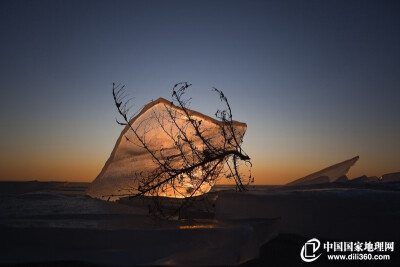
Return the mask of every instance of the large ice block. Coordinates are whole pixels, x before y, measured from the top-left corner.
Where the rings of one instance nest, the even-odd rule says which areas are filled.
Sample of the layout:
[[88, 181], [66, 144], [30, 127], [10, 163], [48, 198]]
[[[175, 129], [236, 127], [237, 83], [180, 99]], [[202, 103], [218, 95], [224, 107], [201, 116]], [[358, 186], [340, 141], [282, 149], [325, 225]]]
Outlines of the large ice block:
[[[231, 145], [224, 141], [234, 136], [240, 144], [247, 127], [245, 123], [233, 121], [233, 133], [229, 136], [222, 136], [221, 127], [227, 127], [224, 123], [202, 114], [188, 109], [186, 114], [182, 109], [162, 98], [147, 104], [139, 114], [130, 121], [131, 126], [158, 158], [170, 158], [169, 164], [180, 169], [184, 164], [182, 154], [191, 164], [196, 163], [197, 158], [192, 155], [192, 151], [188, 146], [184, 146], [182, 151], [178, 150], [175, 141], [182, 137], [193, 141], [191, 144], [201, 151], [205, 149], [204, 143], [199, 137], [192, 125], [188, 121], [188, 116], [199, 123], [199, 127], [203, 137], [208, 140], [213, 147], [224, 149], [229, 149]], [[125, 196], [137, 194], [141, 179], [151, 176], [158, 165], [150, 153], [145, 149], [128, 124], [121, 133], [110, 156], [101, 172], [88, 188], [87, 194], [93, 197], [113, 201]], [[216, 177], [211, 177], [199, 185], [205, 175], [203, 169], [199, 168], [193, 171], [193, 175], [197, 180], [189, 179], [184, 175], [170, 184], [166, 184], [162, 189], [157, 192], [157, 196], [172, 197], [186, 197], [192, 195], [193, 188], [200, 187], [193, 196], [200, 195], [209, 191], [213, 185]], [[216, 176], [219, 173], [217, 169]]]

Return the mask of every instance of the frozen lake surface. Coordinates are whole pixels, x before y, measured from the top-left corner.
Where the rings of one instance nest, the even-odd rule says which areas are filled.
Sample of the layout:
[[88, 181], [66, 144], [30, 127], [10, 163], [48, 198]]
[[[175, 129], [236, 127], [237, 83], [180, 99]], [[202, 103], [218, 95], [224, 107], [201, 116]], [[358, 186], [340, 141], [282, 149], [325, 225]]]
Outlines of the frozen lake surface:
[[0, 246], [3, 255], [0, 260], [0, 264], [13, 264], [35, 262], [64, 261], [77, 261], [100, 264], [123, 265], [141, 264], [182, 265], [231, 265], [243, 263], [259, 257], [259, 248], [280, 233], [289, 233], [307, 237], [315, 237], [336, 240], [400, 240], [398, 228], [400, 224], [400, 183], [341, 183], [322, 185], [298, 186], [251, 186], [246, 194], [235, 192], [233, 186], [216, 186], [213, 190], [212, 217], [190, 217], [183, 220], [160, 220], [148, 215], [148, 207], [129, 200], [119, 202], [108, 202], [86, 196], [85, 191], [88, 184], [78, 183], [0, 182], [0, 235], [3, 241]]

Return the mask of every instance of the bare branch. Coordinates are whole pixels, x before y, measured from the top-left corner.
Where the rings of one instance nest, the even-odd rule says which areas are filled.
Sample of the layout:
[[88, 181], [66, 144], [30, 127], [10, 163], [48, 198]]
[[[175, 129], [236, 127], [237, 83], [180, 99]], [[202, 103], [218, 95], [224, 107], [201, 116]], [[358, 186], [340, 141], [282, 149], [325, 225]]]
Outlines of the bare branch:
[[[210, 130], [205, 122], [197, 117], [188, 107], [192, 98], [183, 98], [191, 84], [184, 82], [174, 84], [172, 91], [172, 100], [170, 104], [164, 104], [164, 116], [153, 111], [150, 119], [156, 121], [161, 132], [172, 142], [173, 147], [166, 148], [162, 147], [155, 149], [146, 137], [152, 129], [147, 129], [147, 124], [145, 120], [138, 123], [133, 126], [131, 121], [128, 117], [129, 109], [128, 104], [134, 98], [128, 98], [125, 89], [124, 85], [114, 83], [112, 92], [115, 105], [123, 121], [116, 120], [119, 125], [126, 126], [131, 134], [129, 138], [125, 136], [127, 141], [144, 149], [150, 156], [156, 167], [151, 173], [135, 173], [134, 177], [138, 180], [137, 187], [126, 188], [133, 194], [122, 194], [117, 196], [128, 196], [132, 198], [140, 196], [153, 196], [156, 202], [159, 197], [165, 195], [168, 190], [172, 190], [173, 196], [186, 198], [182, 206], [187, 205], [194, 196], [205, 193], [202, 188], [206, 185], [207, 191], [214, 185], [221, 173], [226, 174], [226, 178], [234, 180], [239, 191], [244, 191], [246, 186], [252, 179], [251, 174], [246, 178], [242, 177], [239, 168], [240, 161], [251, 166], [250, 157], [240, 148], [245, 129], [240, 134], [236, 129], [232, 116], [232, 111], [227, 98], [222, 91], [215, 88], [212, 89], [218, 93], [220, 99], [225, 105], [227, 109], [219, 110], [214, 114], [220, 121], [217, 125], [220, 135], [211, 134]], [[160, 203], [154, 203], [159, 212], [163, 214]]]

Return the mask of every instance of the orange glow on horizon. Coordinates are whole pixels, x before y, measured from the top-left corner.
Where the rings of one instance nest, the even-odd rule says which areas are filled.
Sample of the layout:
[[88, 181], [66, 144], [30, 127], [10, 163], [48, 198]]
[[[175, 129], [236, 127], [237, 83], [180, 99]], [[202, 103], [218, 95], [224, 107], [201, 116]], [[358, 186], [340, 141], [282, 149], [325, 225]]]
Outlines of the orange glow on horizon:
[[[30, 181], [34, 180], [45, 181], [92, 182], [100, 172], [104, 165], [108, 157], [108, 153], [96, 154], [83, 154], [79, 156], [70, 153], [62, 155], [26, 155], [19, 157], [15, 157], [1, 158], [0, 163], [1, 172], [0, 177], [0, 181]], [[274, 158], [270, 157], [266, 158], [258, 157], [254, 154], [253, 161], [252, 176], [255, 178], [254, 185], [282, 185], [339, 162], [346, 157], [340, 158], [336, 160], [328, 159], [313, 159], [307, 158], [301, 161], [293, 158], [285, 159]], [[367, 159], [361, 155], [359, 161], [352, 167], [347, 175], [351, 179], [362, 175], [373, 176], [380, 176], [384, 174], [398, 171], [391, 162], [380, 162], [379, 169], [377, 168], [373, 158]], [[233, 184], [234, 182], [228, 179], [220, 179], [216, 184]]]

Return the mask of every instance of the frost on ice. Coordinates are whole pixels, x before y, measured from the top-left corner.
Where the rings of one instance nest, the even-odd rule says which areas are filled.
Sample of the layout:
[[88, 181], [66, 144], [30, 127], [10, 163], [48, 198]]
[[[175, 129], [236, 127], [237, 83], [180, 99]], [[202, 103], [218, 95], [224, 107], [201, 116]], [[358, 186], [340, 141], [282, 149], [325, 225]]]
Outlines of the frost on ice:
[[[188, 123], [188, 118], [181, 108], [174, 106], [170, 101], [161, 98], [148, 104], [142, 110], [130, 123], [137, 133], [146, 143], [149, 149], [155, 153], [158, 158], [170, 158], [169, 162], [178, 168], [184, 164], [183, 160], [187, 160], [193, 165], [199, 159], [190, 154], [194, 151], [187, 147], [183, 147], [183, 151], [179, 151], [174, 142], [179, 138], [186, 138], [193, 141], [192, 145], [201, 150], [206, 149], [190, 123]], [[141, 184], [146, 178], [151, 176], [155, 169], [159, 166], [152, 156], [143, 146], [127, 125], [121, 133], [110, 156], [101, 172], [88, 188], [87, 194], [93, 197], [108, 200], [116, 200], [125, 196], [138, 194]], [[156, 196], [173, 197], [181, 198], [200, 195], [208, 192], [214, 184], [216, 176], [220, 175], [223, 165], [219, 164], [212, 177], [204, 181], [204, 169], [199, 167], [193, 170], [191, 179], [184, 175], [165, 184], [156, 192]], [[202, 137], [206, 138], [213, 147], [224, 149], [229, 149], [230, 144], [225, 141], [230, 138], [222, 135], [221, 127], [225, 127], [222, 122], [195, 111], [187, 109], [191, 118], [201, 124]], [[247, 127], [245, 123], [233, 121], [234, 137], [240, 144]], [[185, 134], [180, 133], [180, 128]]]

